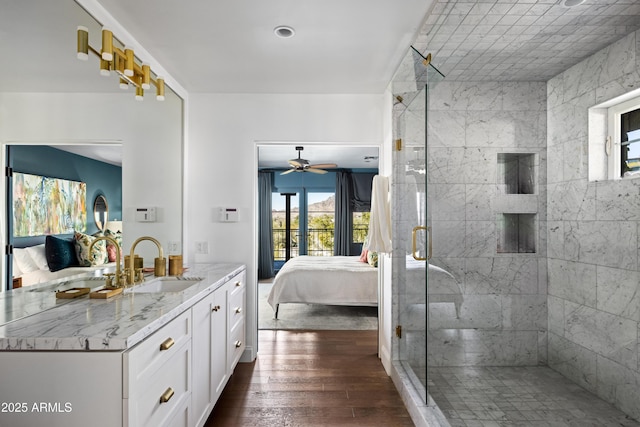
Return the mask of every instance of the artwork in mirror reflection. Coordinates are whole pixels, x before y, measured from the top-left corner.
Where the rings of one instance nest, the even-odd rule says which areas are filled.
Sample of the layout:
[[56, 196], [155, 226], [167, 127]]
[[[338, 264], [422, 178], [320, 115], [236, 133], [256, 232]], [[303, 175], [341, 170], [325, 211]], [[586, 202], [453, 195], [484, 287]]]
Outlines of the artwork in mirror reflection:
[[42, 235], [70, 233], [74, 231], [86, 231], [86, 183], [42, 176], [19, 173], [13, 173], [13, 237], [37, 236]]

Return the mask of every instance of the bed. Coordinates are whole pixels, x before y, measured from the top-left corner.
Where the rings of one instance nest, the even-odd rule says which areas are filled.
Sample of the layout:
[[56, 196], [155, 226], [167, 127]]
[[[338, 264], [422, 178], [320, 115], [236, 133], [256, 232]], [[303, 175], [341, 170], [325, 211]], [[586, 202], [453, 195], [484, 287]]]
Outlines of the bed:
[[[378, 306], [378, 269], [365, 262], [358, 256], [332, 256], [328, 257], [306, 256], [298, 256], [287, 261], [275, 277], [267, 301], [274, 310], [277, 320], [279, 305], [283, 303], [298, 303], [355, 306]], [[454, 303], [457, 318], [459, 318], [463, 295], [458, 281], [447, 271], [434, 265], [429, 265], [429, 280], [428, 297], [429, 303]], [[406, 263], [408, 278], [408, 283], [425, 283], [425, 261], [415, 261], [408, 255]], [[425, 303], [419, 300], [420, 289], [407, 289], [407, 294], [415, 294], [417, 303]]]
[[89, 247], [93, 237], [82, 233], [76, 233], [72, 235], [61, 235], [33, 236], [26, 238], [16, 239], [12, 259], [13, 288], [33, 285], [63, 279], [91, 276], [100, 276], [115, 269], [115, 248], [110, 248], [105, 244], [102, 248], [98, 247], [89, 253]]
[[275, 316], [277, 320], [279, 304], [286, 303], [299, 303], [356, 306], [378, 306], [378, 269], [365, 262], [360, 261], [360, 256], [332, 256], [328, 257], [310, 256], [298, 256], [287, 261], [276, 276], [267, 300], [275, 312]]

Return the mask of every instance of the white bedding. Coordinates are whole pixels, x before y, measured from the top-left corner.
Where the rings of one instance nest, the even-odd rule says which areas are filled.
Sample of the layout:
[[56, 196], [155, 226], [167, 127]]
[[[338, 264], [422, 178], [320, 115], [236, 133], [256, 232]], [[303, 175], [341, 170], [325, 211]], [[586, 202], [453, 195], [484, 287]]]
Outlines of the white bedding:
[[274, 279], [273, 286], [268, 297], [268, 302], [277, 312], [277, 305], [283, 303], [305, 303], [331, 305], [378, 306], [378, 269], [359, 260], [359, 256], [333, 256], [329, 257], [309, 256], [300, 256], [291, 259], [285, 263]]
[[52, 272], [47, 269], [41, 269], [22, 274], [22, 286], [27, 286], [66, 278], [70, 279], [78, 277], [95, 276], [99, 277], [100, 276], [107, 272], [113, 272], [115, 269], [115, 262], [98, 266], [88, 267], [70, 267], [54, 272]]

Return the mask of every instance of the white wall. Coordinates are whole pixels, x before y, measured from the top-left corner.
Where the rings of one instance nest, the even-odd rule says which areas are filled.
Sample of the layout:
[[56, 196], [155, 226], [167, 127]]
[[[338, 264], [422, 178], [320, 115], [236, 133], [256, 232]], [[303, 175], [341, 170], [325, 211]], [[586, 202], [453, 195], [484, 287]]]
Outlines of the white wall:
[[[0, 93], [0, 142], [7, 143], [58, 144], [119, 142], [123, 143], [123, 219], [124, 223], [123, 246], [126, 251], [135, 238], [144, 235], [150, 235], [158, 239], [166, 249], [169, 241], [182, 242], [182, 101], [168, 90], [165, 102], [158, 102], [152, 96], [142, 102], [136, 102], [130, 92], [113, 94], [63, 93]], [[134, 223], [134, 210], [136, 206], [158, 206], [158, 221], [154, 223]], [[145, 260], [145, 264], [153, 265], [153, 258], [157, 256], [157, 250], [152, 243], [143, 243], [137, 251]], [[89, 207], [93, 201], [87, 201]]]
[[[234, 94], [190, 94], [188, 105], [190, 112], [187, 125], [189, 138], [186, 150], [185, 239], [189, 245], [185, 251], [189, 260], [242, 262], [247, 265], [247, 347], [251, 357], [255, 357], [257, 338], [256, 298], [257, 293], [256, 220], [255, 216], [257, 197], [255, 192], [257, 177], [256, 142], [264, 142], [372, 144], [382, 144], [383, 135], [384, 95], [320, 95]], [[235, 207], [240, 209], [240, 220], [236, 223], [216, 223], [214, 211], [219, 207]], [[195, 256], [195, 242], [208, 242], [209, 254]]]

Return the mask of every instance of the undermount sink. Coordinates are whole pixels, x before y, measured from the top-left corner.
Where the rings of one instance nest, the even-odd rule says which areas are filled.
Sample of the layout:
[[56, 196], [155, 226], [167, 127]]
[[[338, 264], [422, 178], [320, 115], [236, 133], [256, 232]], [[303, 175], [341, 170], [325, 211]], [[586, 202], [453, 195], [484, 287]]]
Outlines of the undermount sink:
[[204, 278], [194, 277], [185, 278], [173, 277], [160, 277], [162, 278], [157, 278], [150, 281], [139, 284], [125, 290], [128, 293], [160, 293], [181, 292], [202, 281]]

